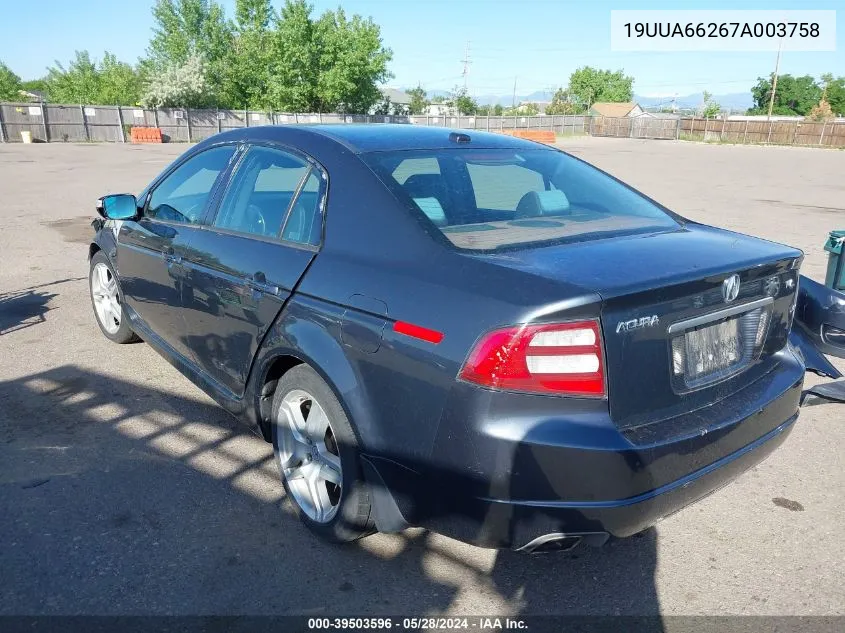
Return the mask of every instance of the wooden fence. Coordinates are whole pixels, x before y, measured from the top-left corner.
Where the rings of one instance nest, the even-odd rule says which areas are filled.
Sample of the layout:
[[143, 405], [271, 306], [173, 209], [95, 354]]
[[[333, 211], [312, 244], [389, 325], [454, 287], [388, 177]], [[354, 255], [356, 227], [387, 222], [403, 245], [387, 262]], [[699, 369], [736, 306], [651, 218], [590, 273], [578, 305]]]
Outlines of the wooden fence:
[[701, 119], [681, 119], [680, 138], [684, 139], [736, 143], [776, 144], [810, 146], [845, 147], [845, 122], [768, 121]]
[[674, 139], [732, 143], [797, 145], [808, 146], [845, 147], [845, 121], [828, 122], [731, 120], [719, 119], [687, 118], [670, 119], [646, 117], [622, 118], [594, 117], [589, 126], [590, 135], [631, 138]]

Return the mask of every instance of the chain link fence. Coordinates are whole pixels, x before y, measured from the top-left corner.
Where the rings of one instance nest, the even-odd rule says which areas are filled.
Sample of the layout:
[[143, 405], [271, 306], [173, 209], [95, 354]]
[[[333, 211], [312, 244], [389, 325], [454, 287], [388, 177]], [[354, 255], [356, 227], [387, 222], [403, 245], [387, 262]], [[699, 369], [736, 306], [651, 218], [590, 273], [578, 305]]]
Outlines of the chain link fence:
[[282, 113], [239, 110], [172, 108], [146, 109], [142, 107], [66, 105], [35, 103], [0, 103], [0, 142], [22, 142], [22, 132], [28, 132], [34, 142], [129, 142], [131, 127], [160, 127], [165, 142], [197, 142], [222, 131], [253, 126], [312, 123], [394, 123], [482, 130], [494, 132], [508, 130], [550, 130], [560, 135], [584, 135], [643, 138], [700, 140], [710, 142], [791, 144], [811, 146], [845, 147], [845, 122], [812, 123], [800, 121], [764, 121], [653, 117], [615, 118], [582, 115], [488, 116], [413, 116], [351, 115], [332, 113]]

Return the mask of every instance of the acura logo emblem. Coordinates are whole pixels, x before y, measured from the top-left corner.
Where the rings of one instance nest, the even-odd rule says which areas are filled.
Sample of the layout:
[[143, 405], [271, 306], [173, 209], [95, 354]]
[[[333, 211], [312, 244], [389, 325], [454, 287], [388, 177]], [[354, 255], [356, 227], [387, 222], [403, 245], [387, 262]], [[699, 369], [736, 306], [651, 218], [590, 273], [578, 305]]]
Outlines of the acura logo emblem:
[[734, 274], [723, 281], [722, 286], [722, 295], [725, 302], [730, 302], [736, 299], [739, 293], [740, 285], [740, 279], [738, 275]]

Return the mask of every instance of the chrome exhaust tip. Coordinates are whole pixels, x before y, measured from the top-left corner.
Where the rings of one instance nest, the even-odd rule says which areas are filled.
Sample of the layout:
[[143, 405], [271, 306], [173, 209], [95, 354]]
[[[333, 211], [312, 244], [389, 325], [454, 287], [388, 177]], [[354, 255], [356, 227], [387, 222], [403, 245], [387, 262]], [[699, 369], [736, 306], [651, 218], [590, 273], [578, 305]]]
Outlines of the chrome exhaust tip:
[[578, 535], [569, 535], [561, 533], [550, 533], [536, 538], [516, 550], [522, 552], [530, 554], [534, 554], [558, 552], [566, 552], [571, 550], [577, 546], [581, 541], [582, 537]]

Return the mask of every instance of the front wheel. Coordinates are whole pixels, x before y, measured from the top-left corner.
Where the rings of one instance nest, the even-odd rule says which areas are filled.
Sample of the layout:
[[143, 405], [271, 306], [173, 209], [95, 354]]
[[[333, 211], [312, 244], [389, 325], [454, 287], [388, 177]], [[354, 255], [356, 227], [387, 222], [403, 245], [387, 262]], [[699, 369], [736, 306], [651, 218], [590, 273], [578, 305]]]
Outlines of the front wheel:
[[278, 382], [273, 402], [272, 437], [275, 456], [286, 492], [303, 523], [313, 532], [330, 542], [350, 542], [374, 531], [371, 510], [370, 494], [364, 481], [358, 457], [357, 442], [345, 412], [331, 388], [311, 367], [303, 364], [290, 369]]
[[121, 344], [133, 342], [139, 340], [131, 328], [122, 307], [123, 297], [117, 277], [107, 257], [101, 252], [96, 252], [90, 260], [89, 281], [89, 287], [92, 304], [97, 322], [103, 334], [112, 341]]

